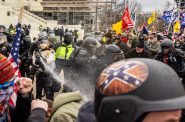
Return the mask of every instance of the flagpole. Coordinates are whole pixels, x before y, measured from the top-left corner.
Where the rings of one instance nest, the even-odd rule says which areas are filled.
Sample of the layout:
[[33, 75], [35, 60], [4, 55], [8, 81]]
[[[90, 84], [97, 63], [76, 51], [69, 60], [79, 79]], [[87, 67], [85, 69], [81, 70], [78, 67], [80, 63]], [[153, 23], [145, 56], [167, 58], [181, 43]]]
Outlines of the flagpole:
[[[174, 12], [172, 12], [172, 16], [170, 22], [170, 24], [169, 24], [167, 33], [169, 33], [170, 29], [171, 26], [173, 21], [172, 18], [174, 16]], [[179, 5], [177, 6], [178, 8], [178, 19], [179, 21], [180, 12], [179, 14], [180, 8], [181, 0], [179, 1]], [[173, 11], [174, 9], [174, 4], [173, 6]], [[174, 3], [175, 5], [175, 2]], [[177, 4], [178, 4], [178, 3], [177, 2]]]
[[19, 0], [20, 14], [19, 12], [18, 19], [18, 23], [20, 23], [21, 24], [23, 19], [23, 15], [24, 9], [23, 0]]
[[134, 23], [134, 28], [136, 35], [138, 34], [136, 28], [137, 16], [137, 11], [138, 7], [136, 10]]

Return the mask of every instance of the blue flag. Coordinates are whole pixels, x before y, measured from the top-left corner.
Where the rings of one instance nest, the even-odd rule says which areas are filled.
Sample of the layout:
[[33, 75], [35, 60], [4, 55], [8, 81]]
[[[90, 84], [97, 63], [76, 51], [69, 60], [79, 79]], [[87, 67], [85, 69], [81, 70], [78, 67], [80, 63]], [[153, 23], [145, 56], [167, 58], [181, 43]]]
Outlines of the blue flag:
[[150, 35], [149, 34], [149, 32], [146, 26], [143, 26], [141, 33], [142, 34]]
[[180, 14], [180, 21], [181, 19], [180, 23], [181, 21], [181, 27], [185, 27], [185, 12], [181, 13]]
[[161, 18], [167, 23], [169, 23], [174, 20], [173, 13], [172, 11], [164, 11], [163, 16]]

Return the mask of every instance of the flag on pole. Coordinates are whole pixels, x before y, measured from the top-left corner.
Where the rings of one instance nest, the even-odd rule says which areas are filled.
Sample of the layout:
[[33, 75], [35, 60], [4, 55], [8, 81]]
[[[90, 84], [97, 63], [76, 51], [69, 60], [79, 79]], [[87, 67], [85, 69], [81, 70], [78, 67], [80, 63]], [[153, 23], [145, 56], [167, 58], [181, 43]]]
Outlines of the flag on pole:
[[164, 10], [163, 15], [161, 18], [167, 23], [170, 23], [172, 19], [173, 15], [173, 12], [171, 11], [165, 11]]
[[[21, 25], [19, 22], [18, 25], [16, 27], [16, 35], [15, 35], [13, 44], [10, 54], [8, 58], [10, 61], [14, 69], [16, 77], [18, 78], [22, 77], [21, 76], [19, 69], [19, 52], [21, 36]], [[15, 106], [16, 104], [16, 100], [17, 96], [16, 92], [17, 94], [16, 82], [15, 84], [15, 89], [13, 94], [11, 98], [11, 104]]]
[[176, 21], [175, 25], [174, 26], [174, 33], [179, 33], [180, 31], [181, 25], [179, 21]]
[[134, 25], [132, 19], [131, 19], [129, 10], [128, 6], [127, 6], [123, 13], [122, 20], [122, 29], [123, 31], [128, 29], [134, 27]]
[[156, 19], [156, 12], [155, 11], [153, 13], [152, 11], [152, 15], [149, 17], [148, 21], [148, 25], [152, 24]]
[[117, 35], [122, 29], [122, 20], [121, 20], [115, 24], [113, 24], [112, 29], [113, 30], [115, 30]]
[[144, 34], [149, 35], [149, 32], [146, 26], [143, 26], [142, 31], [141, 29], [141, 34]]
[[180, 15], [181, 21], [180, 19], [181, 27], [184, 28], [185, 26], [185, 12], [181, 12], [183, 13], [180, 13]]

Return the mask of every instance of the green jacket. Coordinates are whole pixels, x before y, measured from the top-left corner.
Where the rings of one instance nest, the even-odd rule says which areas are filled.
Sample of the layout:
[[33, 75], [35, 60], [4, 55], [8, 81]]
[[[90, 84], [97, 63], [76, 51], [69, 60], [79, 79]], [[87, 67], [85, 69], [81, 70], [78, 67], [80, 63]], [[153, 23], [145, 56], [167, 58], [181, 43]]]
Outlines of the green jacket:
[[70, 93], [64, 93], [57, 95], [54, 101], [52, 108], [52, 115], [49, 121], [50, 122], [76, 122], [76, 121], [80, 107], [81, 107], [81, 105], [80, 101], [83, 99], [80, 93], [81, 92], [72, 92]]
[[129, 38], [129, 43], [131, 47], [129, 48], [133, 49], [131, 48], [136, 48], [137, 44], [138, 44], [139, 40], [137, 36], [132, 37], [130, 40]]

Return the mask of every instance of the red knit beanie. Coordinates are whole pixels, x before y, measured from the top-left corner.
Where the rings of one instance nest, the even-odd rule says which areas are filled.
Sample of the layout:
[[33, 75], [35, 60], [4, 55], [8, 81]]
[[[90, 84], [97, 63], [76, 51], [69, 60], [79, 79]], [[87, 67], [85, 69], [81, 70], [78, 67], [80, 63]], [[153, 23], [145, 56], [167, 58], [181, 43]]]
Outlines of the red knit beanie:
[[0, 84], [5, 84], [3, 83], [8, 82], [13, 78], [14, 78], [15, 74], [13, 67], [11, 64], [11, 63], [4, 55], [0, 54]]

